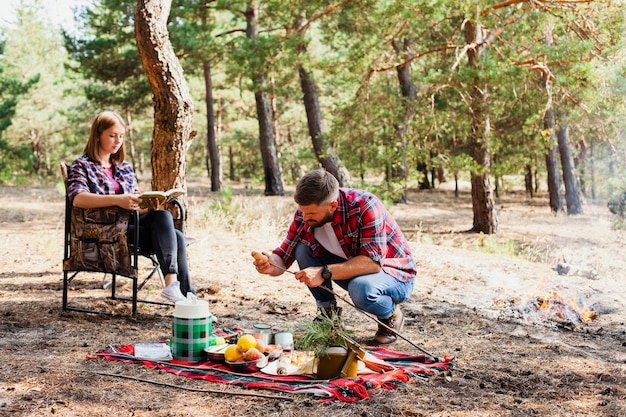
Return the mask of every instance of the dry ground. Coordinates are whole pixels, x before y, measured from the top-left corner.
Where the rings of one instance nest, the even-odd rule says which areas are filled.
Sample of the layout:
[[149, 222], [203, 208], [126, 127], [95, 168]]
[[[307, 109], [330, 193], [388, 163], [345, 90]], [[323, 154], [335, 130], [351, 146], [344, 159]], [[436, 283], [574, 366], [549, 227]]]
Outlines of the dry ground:
[[[171, 308], [141, 304], [137, 320], [128, 317], [128, 305], [106, 302], [100, 274], [77, 284], [71, 295], [118, 314], [113, 317], [61, 312], [64, 198], [51, 187], [3, 187], [0, 192], [3, 203], [0, 209], [0, 416], [206, 416], [388, 416], [626, 416], [626, 233], [612, 227], [614, 220], [604, 205], [586, 205], [583, 216], [551, 216], [544, 196], [530, 200], [522, 194], [509, 194], [497, 199], [501, 231], [493, 238], [464, 232], [472, 226], [471, 200], [466, 188], [458, 199], [447, 189], [411, 193], [409, 203], [391, 208], [411, 242], [420, 270], [415, 292], [404, 308], [407, 319], [404, 336], [431, 353], [458, 355], [457, 368], [450, 374], [413, 382], [393, 391], [374, 390], [370, 399], [354, 403], [322, 403], [316, 397], [237, 388], [197, 381], [136, 366], [85, 359], [108, 344], [151, 342], [169, 339]], [[241, 187], [232, 195], [209, 195], [206, 187], [192, 182], [189, 197], [190, 208], [189, 235], [197, 239], [188, 249], [192, 272], [199, 297], [208, 301], [221, 327], [249, 326], [262, 320], [277, 329], [313, 316], [314, 306], [305, 288], [286, 275], [274, 278], [257, 275], [251, 264], [250, 250], [271, 250], [279, 241], [294, 207], [290, 197], [261, 197], [260, 192]], [[575, 332], [560, 320], [549, 320], [537, 325], [518, 318], [513, 301], [544, 296], [550, 293], [582, 300], [598, 315]], [[376, 326], [345, 305], [346, 323], [362, 341], [372, 334]], [[156, 280], [146, 293], [158, 300], [159, 285]], [[560, 275], [554, 269], [566, 261], [570, 272]], [[417, 350], [402, 340], [394, 348], [409, 351]], [[162, 383], [157, 384], [121, 378], [127, 376]]]

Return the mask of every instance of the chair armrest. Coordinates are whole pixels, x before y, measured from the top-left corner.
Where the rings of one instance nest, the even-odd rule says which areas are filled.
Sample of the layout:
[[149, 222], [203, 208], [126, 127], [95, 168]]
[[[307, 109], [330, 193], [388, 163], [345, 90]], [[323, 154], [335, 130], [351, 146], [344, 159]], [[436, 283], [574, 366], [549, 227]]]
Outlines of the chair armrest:
[[184, 231], [184, 223], [186, 219], [186, 213], [183, 205], [178, 198], [173, 198], [167, 203], [174, 205], [178, 212], [178, 217], [173, 217], [175, 228], [181, 231]]

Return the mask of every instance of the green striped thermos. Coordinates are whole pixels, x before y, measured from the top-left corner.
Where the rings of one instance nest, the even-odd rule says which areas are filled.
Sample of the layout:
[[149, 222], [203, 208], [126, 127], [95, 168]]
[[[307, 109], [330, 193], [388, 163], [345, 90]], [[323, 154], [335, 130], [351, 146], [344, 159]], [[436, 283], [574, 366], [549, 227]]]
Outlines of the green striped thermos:
[[200, 300], [192, 293], [187, 293], [187, 299], [176, 302], [175, 309], [173, 314], [171, 347], [173, 359], [189, 362], [198, 362], [206, 359], [204, 349], [209, 345], [209, 341], [212, 334], [212, 318], [206, 301]]

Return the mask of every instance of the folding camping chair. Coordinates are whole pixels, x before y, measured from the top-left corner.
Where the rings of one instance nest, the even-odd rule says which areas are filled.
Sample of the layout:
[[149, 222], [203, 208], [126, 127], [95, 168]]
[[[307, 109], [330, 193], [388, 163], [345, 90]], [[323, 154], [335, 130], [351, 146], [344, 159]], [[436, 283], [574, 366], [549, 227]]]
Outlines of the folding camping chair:
[[[100, 272], [111, 275], [111, 299], [132, 302], [132, 316], [136, 317], [138, 302], [162, 305], [172, 305], [163, 302], [138, 299], [138, 293], [156, 273], [164, 287], [164, 281], [156, 255], [144, 251], [134, 242], [139, 242], [139, 227], [134, 227], [134, 237], [127, 239], [128, 223], [139, 225], [139, 215], [137, 211], [130, 212], [119, 207], [108, 207], [96, 209], [84, 209], [73, 207], [66, 192], [63, 274], [63, 310], [89, 313], [112, 314], [107, 312], [81, 307], [70, 306], [68, 294], [70, 285], [80, 272]], [[132, 280], [132, 297], [119, 297], [116, 293], [118, 275]], [[139, 256], [149, 259], [152, 264], [149, 274], [139, 283]], [[186, 214], [179, 200], [172, 200], [178, 215], [175, 219], [175, 225], [181, 228]], [[67, 192], [68, 165], [61, 162], [61, 173]]]

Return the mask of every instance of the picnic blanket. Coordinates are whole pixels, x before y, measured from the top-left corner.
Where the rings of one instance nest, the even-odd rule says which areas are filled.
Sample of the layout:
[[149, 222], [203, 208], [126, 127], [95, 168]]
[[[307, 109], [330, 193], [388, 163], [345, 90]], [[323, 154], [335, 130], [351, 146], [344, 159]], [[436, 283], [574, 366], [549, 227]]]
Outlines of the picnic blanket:
[[363, 399], [369, 399], [369, 391], [378, 388], [392, 390], [409, 382], [414, 379], [427, 379], [453, 368], [455, 360], [454, 356], [444, 356], [434, 363], [423, 363], [425, 355], [396, 351], [386, 347], [366, 347], [368, 353], [390, 365], [389, 370], [381, 373], [372, 373], [360, 374], [355, 378], [342, 377], [329, 380], [317, 380], [314, 375], [269, 375], [260, 371], [247, 373], [235, 372], [227, 365], [210, 361], [196, 362], [184, 362], [173, 359], [165, 361], [139, 359], [134, 356], [134, 344], [115, 346], [110, 345], [94, 354], [86, 357], [90, 359], [104, 359], [110, 361], [118, 361], [131, 364], [138, 364], [189, 378], [202, 379], [210, 382], [226, 384], [256, 389], [264, 389], [292, 393], [311, 394], [322, 397], [322, 401], [334, 401], [353, 402]]

